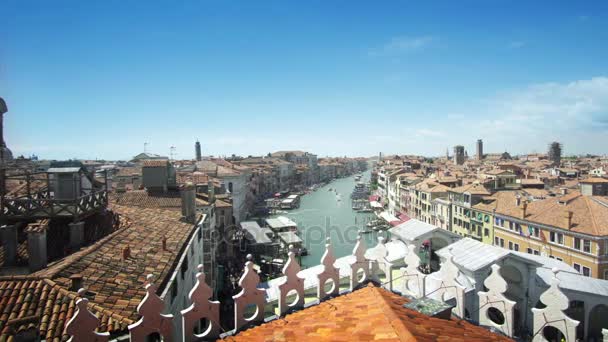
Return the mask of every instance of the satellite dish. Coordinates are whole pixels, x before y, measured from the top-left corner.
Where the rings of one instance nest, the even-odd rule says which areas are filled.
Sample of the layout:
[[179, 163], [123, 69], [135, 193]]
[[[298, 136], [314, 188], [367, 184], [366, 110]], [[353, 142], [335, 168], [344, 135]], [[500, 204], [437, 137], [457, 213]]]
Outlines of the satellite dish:
[[4, 100], [0, 97], [0, 115], [2, 115], [6, 113], [8, 111], [7, 106]]

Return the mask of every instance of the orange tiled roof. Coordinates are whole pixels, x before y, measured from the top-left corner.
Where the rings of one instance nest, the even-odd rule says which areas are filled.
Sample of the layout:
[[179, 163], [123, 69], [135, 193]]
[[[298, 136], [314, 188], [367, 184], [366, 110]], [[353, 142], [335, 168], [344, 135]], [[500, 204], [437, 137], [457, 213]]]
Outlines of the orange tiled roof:
[[142, 166], [145, 167], [166, 167], [169, 165], [169, 161], [165, 159], [150, 159], [148, 160], [143, 160], [142, 162]]
[[512, 341], [509, 338], [495, 334], [485, 329], [462, 320], [453, 318], [449, 320], [430, 317], [402, 306], [409, 300], [396, 294], [371, 285], [288, 315], [282, 318], [248, 329], [226, 339], [231, 341], [372, 341]]
[[121, 205], [128, 206], [134, 206], [144, 208], [153, 208], [164, 209], [181, 210], [181, 196], [179, 192], [175, 191], [152, 193], [145, 190], [134, 190], [121, 193], [112, 194], [111, 202]]
[[[0, 341], [12, 341], [16, 333], [25, 330], [33, 329], [39, 332], [40, 336], [48, 341], [65, 341], [68, 337], [64, 332], [65, 326], [74, 313], [77, 294], [61, 287], [51, 280], [45, 279], [21, 277], [0, 280]], [[104, 309], [98, 305], [90, 304], [89, 309], [99, 317], [101, 324], [98, 331], [125, 331], [132, 321], [119, 315]]]
[[[110, 239], [101, 240], [86, 254], [61, 267], [52, 277], [60, 285], [67, 288], [70, 286], [70, 276], [77, 274], [82, 275], [84, 284], [87, 290], [95, 293], [95, 297], [90, 299], [92, 303], [97, 304], [121, 316], [136, 320], [138, 316], [135, 309], [145, 294], [143, 286], [147, 274], [154, 274], [156, 283], [162, 286], [169, 277], [177, 257], [194, 230], [194, 225], [181, 221], [181, 212], [175, 210], [153, 209], [121, 206], [114, 204], [111, 209], [130, 221], [130, 226], [119, 232]], [[122, 259], [123, 250], [128, 246], [130, 250], [130, 257], [125, 260]], [[162, 245], [163, 236], [167, 238], [167, 250], [163, 252]]]

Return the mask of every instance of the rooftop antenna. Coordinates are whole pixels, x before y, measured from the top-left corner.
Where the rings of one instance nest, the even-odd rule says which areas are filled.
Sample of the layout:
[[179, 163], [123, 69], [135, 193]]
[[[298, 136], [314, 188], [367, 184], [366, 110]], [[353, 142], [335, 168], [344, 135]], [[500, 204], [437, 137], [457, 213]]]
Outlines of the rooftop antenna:
[[170, 159], [173, 160], [174, 160], [174, 155], [176, 154], [175, 152], [176, 148], [175, 146], [171, 146], [170, 149]]

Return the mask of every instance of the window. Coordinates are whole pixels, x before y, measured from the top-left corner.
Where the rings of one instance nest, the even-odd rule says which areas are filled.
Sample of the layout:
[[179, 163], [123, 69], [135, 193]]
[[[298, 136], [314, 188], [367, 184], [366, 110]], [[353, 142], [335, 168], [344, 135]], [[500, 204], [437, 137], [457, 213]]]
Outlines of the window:
[[573, 245], [574, 249], [580, 250], [581, 248], [581, 243], [580, 238], [575, 237], [574, 240], [574, 241]]
[[519, 251], [519, 244], [515, 243], [514, 245], [514, 249], [515, 251]]
[[576, 263], [573, 263], [573, 267], [576, 271], [580, 273], [581, 271], [581, 265]]
[[540, 231], [538, 227], [530, 227], [533, 228], [528, 230], [531, 230], [531, 233], [533, 236], [538, 238], [540, 235]]
[[587, 253], [591, 253], [591, 241], [589, 240], [583, 240], [583, 251]]
[[509, 221], [509, 230], [513, 230], [514, 226], [513, 222]]
[[584, 276], [591, 277], [591, 272], [589, 268], [584, 266], [582, 268], [583, 272], [582, 273]]
[[561, 244], [563, 245], [563, 235], [562, 233], [550, 232], [550, 241], [554, 243]]
[[494, 241], [494, 245], [498, 246], [499, 244], [499, 238], [497, 237], [495, 237]]
[[607, 280], [608, 280], [608, 270], [605, 270], [604, 273], [604, 279]]
[[531, 248], [527, 248], [527, 253], [529, 254], [533, 254], [533, 250]]
[[538, 250], [533, 250], [533, 254], [536, 255], [540, 255], [540, 251]]
[[509, 250], [513, 250], [513, 242], [509, 241], [508, 244]]
[[555, 257], [555, 259], [559, 261], [563, 261], [563, 259], [558, 257]]
[[490, 229], [486, 228], [484, 230], [484, 236], [489, 236], [489, 230]]
[[501, 238], [500, 241], [500, 247], [504, 248], [505, 247], [505, 243], [504, 239]]

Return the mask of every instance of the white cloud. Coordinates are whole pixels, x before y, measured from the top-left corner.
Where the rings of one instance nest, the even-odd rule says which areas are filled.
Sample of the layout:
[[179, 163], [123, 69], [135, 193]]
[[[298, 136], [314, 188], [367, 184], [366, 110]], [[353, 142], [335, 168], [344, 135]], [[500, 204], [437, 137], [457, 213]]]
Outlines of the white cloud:
[[470, 116], [461, 121], [453, 130], [465, 130], [470, 133], [458, 138], [468, 140], [460, 143], [472, 143], [478, 137], [493, 144], [497, 149], [507, 147], [511, 152], [518, 153], [530, 152], [534, 149], [544, 151], [546, 144], [553, 140], [559, 140], [564, 144], [566, 153], [606, 153], [606, 136], [608, 136], [608, 77], [594, 77], [594, 78], [564, 83], [548, 83], [534, 84], [524, 88], [501, 94], [487, 101]]
[[513, 49], [518, 49], [523, 47], [527, 44], [525, 42], [521, 41], [513, 41], [508, 44], [508, 48]]
[[409, 37], [400, 36], [398, 37], [394, 37], [382, 46], [374, 48], [369, 51], [369, 55], [374, 56], [392, 56], [421, 50], [432, 44], [436, 39], [435, 37], [426, 35], [425, 36]]
[[416, 136], [421, 137], [441, 137], [446, 136], [444, 132], [439, 130], [423, 128], [421, 129], [416, 130]]

